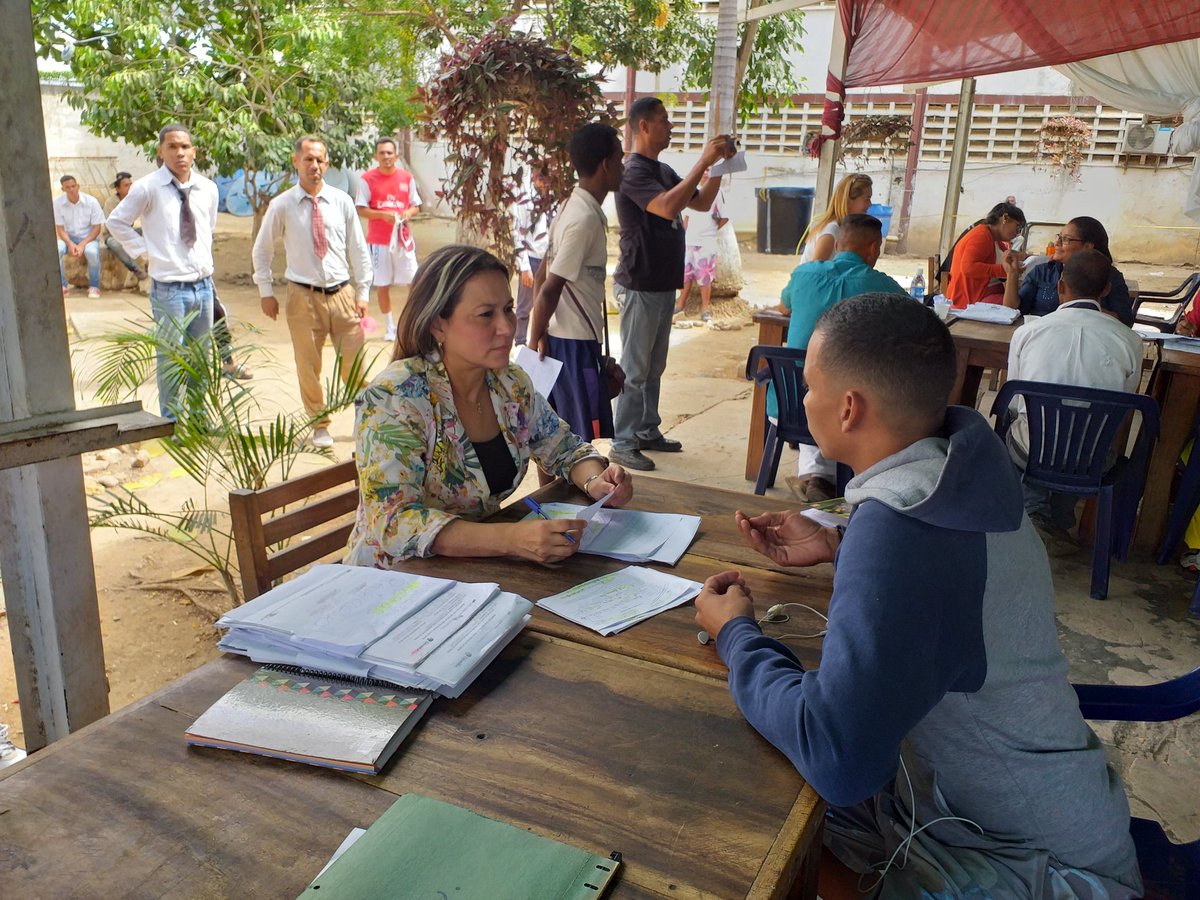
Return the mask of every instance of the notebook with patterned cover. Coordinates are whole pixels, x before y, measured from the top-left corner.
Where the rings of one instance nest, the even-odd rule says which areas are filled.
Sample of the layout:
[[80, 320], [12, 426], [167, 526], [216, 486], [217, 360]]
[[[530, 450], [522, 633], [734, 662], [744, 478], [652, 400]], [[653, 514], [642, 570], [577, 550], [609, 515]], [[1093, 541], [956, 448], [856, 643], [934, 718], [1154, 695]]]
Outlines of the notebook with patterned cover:
[[377, 775], [432, 701], [432, 694], [359, 679], [305, 673], [280, 667], [262, 667], [227, 693], [196, 720], [184, 736], [189, 744], [276, 757], [316, 765]]

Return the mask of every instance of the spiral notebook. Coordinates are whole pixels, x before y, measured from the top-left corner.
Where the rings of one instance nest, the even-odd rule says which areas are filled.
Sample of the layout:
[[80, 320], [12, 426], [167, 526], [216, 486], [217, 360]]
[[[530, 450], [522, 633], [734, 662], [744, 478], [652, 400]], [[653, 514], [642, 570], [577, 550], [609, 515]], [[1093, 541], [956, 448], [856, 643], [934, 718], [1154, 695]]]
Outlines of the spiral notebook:
[[433, 697], [432, 693], [405, 689], [373, 681], [304, 671], [293, 667], [264, 666], [228, 692], [197, 719], [184, 735], [188, 744], [269, 756], [315, 765], [377, 775], [426, 710]]

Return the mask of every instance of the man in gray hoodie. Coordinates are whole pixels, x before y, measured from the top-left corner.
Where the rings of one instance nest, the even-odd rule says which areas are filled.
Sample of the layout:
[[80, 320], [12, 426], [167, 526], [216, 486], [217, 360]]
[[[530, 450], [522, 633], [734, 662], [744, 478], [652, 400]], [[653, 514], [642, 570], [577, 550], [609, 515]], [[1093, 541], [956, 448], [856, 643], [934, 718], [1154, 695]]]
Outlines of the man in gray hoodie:
[[1124, 790], [1094, 733], [1082, 719], [1057, 639], [1052, 582], [1045, 550], [1023, 507], [1021, 487], [1003, 444], [976, 410], [945, 406], [955, 379], [955, 350], [948, 331], [932, 311], [896, 294], [864, 294], [829, 309], [817, 323], [805, 363], [809, 426], [824, 456], [846, 462], [857, 474], [845, 491], [854, 511], [846, 529], [825, 529], [791, 511], [736, 518], [749, 543], [778, 564], [803, 566], [832, 561], [837, 567], [820, 669], [805, 671], [790, 650], [758, 629], [751, 593], [736, 571], [713, 576], [697, 601], [697, 622], [716, 639], [735, 701], [750, 723], [793, 761], [799, 771], [830, 804], [820, 890], [821, 896], [942, 897], [1130, 897], [1141, 889]]

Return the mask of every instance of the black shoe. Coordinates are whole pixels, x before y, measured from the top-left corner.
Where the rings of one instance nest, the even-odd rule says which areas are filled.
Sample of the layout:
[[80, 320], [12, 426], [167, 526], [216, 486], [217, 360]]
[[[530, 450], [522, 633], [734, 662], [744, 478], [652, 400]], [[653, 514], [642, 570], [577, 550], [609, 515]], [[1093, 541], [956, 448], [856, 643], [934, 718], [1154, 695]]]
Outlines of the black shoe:
[[662, 436], [656, 438], [648, 440], [643, 439], [639, 440], [639, 449], [661, 452], [682, 452], [682, 443]]
[[614, 449], [609, 451], [609, 461], [629, 469], [645, 471], [655, 470], [656, 466], [654, 462], [638, 450], [618, 450]]

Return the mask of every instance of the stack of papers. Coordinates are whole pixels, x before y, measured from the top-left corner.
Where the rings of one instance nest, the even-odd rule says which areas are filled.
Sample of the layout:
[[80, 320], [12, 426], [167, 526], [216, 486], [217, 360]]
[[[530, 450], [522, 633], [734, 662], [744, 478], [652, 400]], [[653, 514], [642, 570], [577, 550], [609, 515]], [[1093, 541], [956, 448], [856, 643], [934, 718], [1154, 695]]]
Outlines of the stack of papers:
[[500, 590], [497, 584], [473, 584], [354, 566], [322, 565], [222, 616], [217, 626], [230, 629], [218, 645], [221, 650], [247, 655], [256, 662], [296, 666], [305, 670], [368, 678], [457, 697], [530, 619], [531, 602], [521, 597]]
[[550, 519], [572, 518], [585, 520], [588, 524], [580, 542], [580, 551], [630, 562], [658, 562], [670, 565], [676, 564], [695, 537], [701, 521], [700, 517], [677, 514], [646, 512], [602, 507], [607, 496], [588, 507], [567, 503], [548, 503], [540, 505], [542, 512]]
[[1003, 324], [1012, 324], [1020, 315], [1020, 310], [993, 303], [972, 303], [963, 309], [952, 309], [953, 314], [959, 318]]
[[632, 566], [583, 583], [561, 593], [542, 599], [538, 605], [570, 621], [608, 636], [619, 632], [658, 613], [682, 604], [698, 595], [703, 588], [702, 584], [656, 570]]

